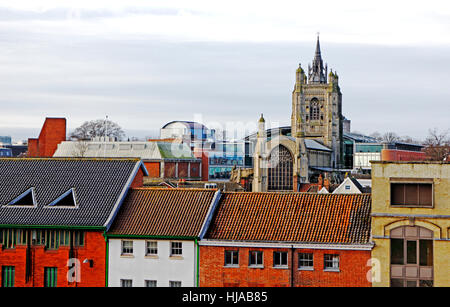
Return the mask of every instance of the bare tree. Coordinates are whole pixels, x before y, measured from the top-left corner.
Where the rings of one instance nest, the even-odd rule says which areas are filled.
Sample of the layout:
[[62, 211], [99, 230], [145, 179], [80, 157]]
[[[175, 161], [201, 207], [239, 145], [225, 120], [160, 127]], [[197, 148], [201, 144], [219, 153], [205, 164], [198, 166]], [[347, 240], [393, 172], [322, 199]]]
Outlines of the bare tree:
[[435, 161], [442, 161], [448, 158], [450, 154], [450, 143], [449, 130], [444, 131], [440, 132], [435, 128], [429, 130], [429, 134], [425, 140], [424, 144], [425, 146], [425, 151], [429, 159]]
[[88, 149], [88, 142], [87, 142], [83, 140], [78, 140], [75, 145], [74, 147], [75, 147], [72, 153], [72, 156], [75, 157], [81, 158], [84, 157]]
[[369, 136], [376, 139], [379, 142], [381, 142], [383, 138], [381, 134], [379, 132], [375, 132], [369, 135]]
[[387, 132], [383, 134], [382, 139], [383, 142], [392, 143], [399, 141], [400, 139], [396, 133], [392, 132]]
[[93, 120], [84, 122], [81, 126], [77, 128], [71, 133], [70, 137], [80, 140], [86, 140], [91, 139], [95, 137], [115, 137], [120, 141], [125, 135], [125, 134], [121, 127], [116, 123], [106, 119], [106, 120], [102, 119]]

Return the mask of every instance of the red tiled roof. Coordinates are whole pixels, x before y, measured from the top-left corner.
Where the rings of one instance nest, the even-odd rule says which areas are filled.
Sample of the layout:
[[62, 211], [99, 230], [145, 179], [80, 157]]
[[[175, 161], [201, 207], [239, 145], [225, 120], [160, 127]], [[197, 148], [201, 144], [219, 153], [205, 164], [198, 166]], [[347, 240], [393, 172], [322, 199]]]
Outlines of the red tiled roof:
[[371, 194], [324, 194], [302, 193], [247, 193], [243, 192], [233, 193], [227, 192], [222, 195], [220, 202], [205, 238], [207, 239], [253, 241], [309, 242], [310, 243], [368, 243], [370, 236], [370, 216]]
[[131, 189], [111, 227], [107, 234], [122, 235], [163, 236], [180, 236], [193, 237], [198, 236], [211, 204], [216, 190], [212, 189], [178, 189], [156, 188], [138, 188]]

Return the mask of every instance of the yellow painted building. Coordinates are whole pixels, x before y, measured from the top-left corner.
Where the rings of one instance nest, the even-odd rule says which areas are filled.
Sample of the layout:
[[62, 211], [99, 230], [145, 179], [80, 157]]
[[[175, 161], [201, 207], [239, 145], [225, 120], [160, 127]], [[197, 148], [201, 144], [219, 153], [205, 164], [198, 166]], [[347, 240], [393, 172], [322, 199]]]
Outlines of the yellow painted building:
[[387, 287], [392, 286], [408, 287], [421, 286], [450, 287], [450, 162], [400, 162], [372, 161], [372, 238], [375, 245], [372, 251], [372, 278], [373, 286]]

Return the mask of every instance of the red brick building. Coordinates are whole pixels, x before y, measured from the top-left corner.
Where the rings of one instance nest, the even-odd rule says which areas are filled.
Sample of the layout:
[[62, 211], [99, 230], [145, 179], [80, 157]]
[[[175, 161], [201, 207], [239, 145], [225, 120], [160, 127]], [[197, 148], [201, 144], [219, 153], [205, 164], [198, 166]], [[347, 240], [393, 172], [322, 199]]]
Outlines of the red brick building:
[[46, 118], [38, 138], [28, 138], [28, 157], [52, 157], [56, 150], [58, 145], [62, 142], [66, 140], [66, 118]]
[[370, 206], [371, 198], [369, 194], [354, 194], [342, 195], [299, 193], [223, 193], [206, 235], [200, 242], [200, 286], [245, 286], [285, 287], [294, 286], [320, 286], [324, 287], [341, 286], [366, 287], [371, 285], [366, 276], [370, 268], [367, 264], [373, 246], [370, 242]]
[[0, 256], [1, 286], [6, 287], [12, 286], [23, 287], [53, 287], [106, 286], [107, 255], [107, 245], [104, 234], [110, 227], [130, 188], [142, 186], [146, 170], [141, 161], [137, 159], [40, 159], [0, 159], [0, 168], [2, 172], [2, 182], [0, 182]]

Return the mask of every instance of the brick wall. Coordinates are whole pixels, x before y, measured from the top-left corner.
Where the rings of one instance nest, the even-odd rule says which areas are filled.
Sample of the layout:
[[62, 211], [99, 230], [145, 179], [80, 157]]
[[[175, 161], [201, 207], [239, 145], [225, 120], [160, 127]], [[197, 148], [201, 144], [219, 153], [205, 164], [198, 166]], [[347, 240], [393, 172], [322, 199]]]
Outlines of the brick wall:
[[144, 164], [147, 169], [149, 175], [148, 176], [152, 178], [159, 178], [160, 176], [160, 162], [144, 162]]
[[131, 188], [135, 188], [142, 187], [143, 185], [143, 181], [144, 173], [142, 169], [143, 168], [139, 168], [139, 169], [136, 175], [133, 180], [132, 185], [131, 183]]
[[187, 178], [188, 176], [188, 162], [178, 162], [178, 178]]
[[29, 139], [28, 141], [29, 145], [28, 156], [33, 157], [52, 157], [56, 150], [59, 143], [66, 140], [66, 118], [46, 118], [38, 139]]
[[[232, 247], [200, 246], [200, 286], [207, 287], [222, 287], [227, 286], [252, 287], [256, 286], [265, 287], [289, 287], [291, 284], [291, 249], [275, 248], [254, 248]], [[294, 252], [294, 273], [293, 280], [294, 286], [298, 286], [305, 287], [309, 286], [334, 287], [349, 286], [354, 287], [368, 287], [372, 285], [367, 280], [366, 275], [370, 267], [366, 266], [367, 262], [370, 257], [370, 251], [344, 250], [316, 250], [296, 249]], [[305, 253], [313, 253], [314, 261], [314, 271], [306, 271], [298, 270], [298, 251]], [[340, 272], [328, 272], [324, 271], [324, 254], [340, 254]], [[239, 250], [239, 268], [224, 267], [224, 250]], [[256, 250], [263, 251], [264, 268], [252, 268], [248, 267], [249, 255], [249, 250]], [[273, 268], [273, 251], [288, 251], [288, 268]]]
[[427, 157], [425, 152], [408, 151], [404, 150], [382, 149], [381, 154], [381, 160], [384, 161], [421, 161], [426, 159]]
[[[26, 251], [26, 246], [17, 245], [14, 249], [6, 249], [0, 248], [0, 268], [3, 266], [15, 266], [15, 287], [42, 287], [44, 284], [44, 267], [57, 267], [57, 287], [81, 287], [85, 286], [90, 287], [105, 287], [105, 270], [106, 244], [102, 232], [85, 232], [85, 241], [83, 247], [76, 248], [76, 257], [80, 262], [80, 275], [81, 281], [78, 283], [68, 283], [67, 276], [68, 271], [67, 262], [69, 258], [69, 247], [65, 246], [61, 246], [56, 250], [45, 250], [43, 246], [32, 246], [32, 279], [26, 284], [25, 277]], [[88, 263], [82, 263], [86, 259], [93, 259], [93, 267], [91, 268]]]

